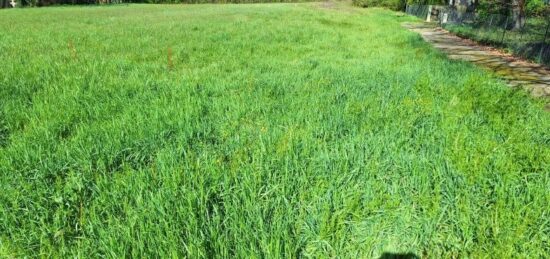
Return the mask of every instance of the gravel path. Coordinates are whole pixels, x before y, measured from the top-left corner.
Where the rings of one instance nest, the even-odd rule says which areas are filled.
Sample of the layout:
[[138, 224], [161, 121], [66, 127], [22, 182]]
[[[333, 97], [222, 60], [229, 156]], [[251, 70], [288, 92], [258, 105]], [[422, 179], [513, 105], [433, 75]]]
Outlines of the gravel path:
[[429, 24], [415, 23], [404, 23], [404, 27], [419, 33], [426, 41], [432, 44], [436, 48], [444, 52], [452, 59], [463, 60], [471, 62], [490, 69], [506, 80], [509, 85], [513, 87], [521, 87], [527, 90], [535, 97], [550, 97], [550, 70], [538, 64], [519, 59], [509, 54], [501, 52], [496, 49], [481, 45], [470, 40], [464, 39], [454, 35], [442, 29]]

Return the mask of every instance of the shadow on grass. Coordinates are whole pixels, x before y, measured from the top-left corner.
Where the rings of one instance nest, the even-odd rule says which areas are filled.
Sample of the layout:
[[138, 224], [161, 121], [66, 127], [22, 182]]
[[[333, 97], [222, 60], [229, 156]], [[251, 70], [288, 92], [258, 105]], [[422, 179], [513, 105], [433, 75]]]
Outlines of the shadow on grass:
[[395, 253], [385, 252], [378, 258], [381, 259], [419, 259], [421, 258], [417, 255], [411, 252], [407, 253]]

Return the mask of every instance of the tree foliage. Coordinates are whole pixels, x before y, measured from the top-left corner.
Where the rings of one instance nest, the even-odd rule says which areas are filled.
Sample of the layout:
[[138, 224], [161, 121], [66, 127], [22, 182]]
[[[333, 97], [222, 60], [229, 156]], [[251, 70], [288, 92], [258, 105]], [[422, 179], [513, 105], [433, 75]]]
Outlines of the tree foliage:
[[[21, 6], [33, 7], [35, 6], [39, 7], [43, 6], [62, 5], [84, 5], [101, 4], [124, 3], [149, 3], [153, 4], [168, 3], [176, 4], [174, 3], [186, 3], [190, 4], [201, 3], [252, 3], [275, 2], [306, 2], [303, 0], [18, 0]], [[4, 1], [9, 2], [9, 0], [0, 0], [2, 4]]]

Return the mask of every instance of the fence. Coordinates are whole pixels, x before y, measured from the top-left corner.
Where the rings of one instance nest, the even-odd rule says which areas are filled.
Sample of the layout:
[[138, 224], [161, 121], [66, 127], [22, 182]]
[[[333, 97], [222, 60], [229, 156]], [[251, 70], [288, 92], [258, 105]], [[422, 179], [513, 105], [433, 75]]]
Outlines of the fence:
[[512, 15], [502, 14], [481, 14], [471, 10], [458, 10], [455, 7], [447, 6], [408, 5], [406, 9], [407, 13], [429, 21], [435, 22], [443, 28], [459, 36], [472, 39], [481, 43], [487, 44], [507, 49], [517, 56], [532, 60], [545, 65], [550, 66], [550, 17], [546, 16], [528, 16], [521, 20], [515, 20]]
[[0, 0], [0, 9], [3, 8], [7, 8], [11, 7], [10, 2], [9, 4], [9, 0]]

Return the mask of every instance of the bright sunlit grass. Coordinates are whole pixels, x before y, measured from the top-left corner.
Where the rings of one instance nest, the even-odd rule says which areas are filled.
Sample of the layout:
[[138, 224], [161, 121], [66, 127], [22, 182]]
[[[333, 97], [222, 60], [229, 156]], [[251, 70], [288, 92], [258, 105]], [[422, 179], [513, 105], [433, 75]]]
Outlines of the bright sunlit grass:
[[47, 257], [188, 257], [263, 258], [316, 257], [372, 258], [386, 252], [411, 252], [423, 257], [539, 257], [550, 255], [550, 113], [544, 112], [542, 101], [534, 101], [521, 91], [509, 89], [499, 80], [467, 63], [449, 61], [414, 34], [402, 28], [399, 23], [412, 20], [389, 11], [359, 9], [336, 3], [209, 5], [144, 5], [0, 10], [0, 257], [42, 256]]

